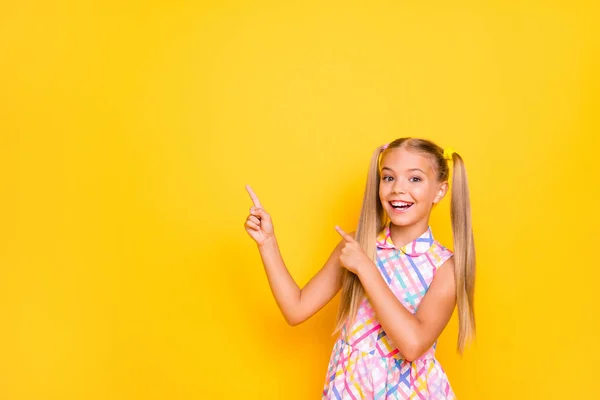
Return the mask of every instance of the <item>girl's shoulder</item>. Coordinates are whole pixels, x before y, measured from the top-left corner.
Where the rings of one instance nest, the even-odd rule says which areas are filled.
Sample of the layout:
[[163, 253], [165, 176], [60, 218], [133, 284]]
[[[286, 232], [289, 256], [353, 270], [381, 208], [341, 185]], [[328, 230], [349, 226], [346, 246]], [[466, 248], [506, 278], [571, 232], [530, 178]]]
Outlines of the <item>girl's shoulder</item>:
[[436, 240], [433, 240], [432, 244], [427, 253], [433, 265], [436, 269], [440, 267], [449, 259], [453, 256], [453, 251], [452, 251]]

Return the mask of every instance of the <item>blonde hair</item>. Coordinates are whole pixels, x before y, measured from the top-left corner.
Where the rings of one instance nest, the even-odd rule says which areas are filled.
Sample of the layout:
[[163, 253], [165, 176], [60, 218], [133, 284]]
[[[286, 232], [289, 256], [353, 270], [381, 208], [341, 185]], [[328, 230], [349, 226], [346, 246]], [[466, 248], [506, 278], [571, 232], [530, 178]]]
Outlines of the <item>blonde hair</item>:
[[[474, 311], [475, 251], [471, 217], [469, 193], [466, 170], [462, 158], [454, 151], [452, 158], [454, 166], [451, 193], [451, 217], [454, 247], [456, 294], [459, 322], [459, 332], [457, 346], [458, 351], [462, 352], [470, 340], [474, 338], [476, 329]], [[442, 148], [428, 140], [412, 138], [399, 138], [385, 146], [377, 147], [371, 158], [359, 221], [355, 237], [369, 257], [376, 263], [376, 237], [388, 221], [379, 198], [380, 172], [380, 161], [391, 148], [402, 148], [430, 156], [437, 168], [439, 182], [447, 181], [449, 176], [449, 167]], [[365, 296], [364, 288], [356, 275], [344, 268], [342, 280], [342, 291], [335, 332], [341, 330], [347, 322], [351, 325], [355, 318], [359, 306]]]

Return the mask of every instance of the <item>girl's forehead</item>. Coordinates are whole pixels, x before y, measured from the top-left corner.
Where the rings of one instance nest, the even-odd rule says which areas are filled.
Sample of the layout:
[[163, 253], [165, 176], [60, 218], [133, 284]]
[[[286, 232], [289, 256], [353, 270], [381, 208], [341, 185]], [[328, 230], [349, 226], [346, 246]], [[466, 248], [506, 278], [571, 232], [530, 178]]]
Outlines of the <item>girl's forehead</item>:
[[395, 148], [387, 151], [381, 161], [381, 168], [386, 167], [395, 171], [399, 172], [412, 169], [420, 169], [427, 173], [433, 172], [435, 165], [432, 157], [425, 154], [419, 153], [401, 148]]

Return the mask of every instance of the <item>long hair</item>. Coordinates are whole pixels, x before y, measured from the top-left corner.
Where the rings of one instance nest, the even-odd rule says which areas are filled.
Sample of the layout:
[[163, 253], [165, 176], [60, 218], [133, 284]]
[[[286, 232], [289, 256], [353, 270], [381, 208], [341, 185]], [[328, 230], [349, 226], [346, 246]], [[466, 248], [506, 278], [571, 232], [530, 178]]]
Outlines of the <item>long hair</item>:
[[[475, 251], [471, 217], [469, 193], [466, 170], [463, 160], [457, 153], [453, 153], [452, 158], [454, 166], [451, 191], [451, 216], [454, 247], [456, 296], [459, 320], [458, 351], [462, 352], [470, 340], [475, 337], [474, 294], [475, 272]], [[428, 140], [412, 138], [401, 138], [393, 141], [387, 147], [381, 146], [374, 151], [371, 158], [360, 216], [355, 238], [369, 257], [376, 263], [376, 237], [388, 221], [379, 198], [380, 172], [380, 162], [391, 149], [401, 147], [431, 157], [437, 169], [439, 182], [447, 181], [449, 177], [449, 167], [442, 148]], [[340, 330], [347, 324], [349, 328], [354, 321], [359, 306], [365, 297], [365, 291], [358, 277], [344, 268], [342, 279], [342, 291], [335, 332]]]

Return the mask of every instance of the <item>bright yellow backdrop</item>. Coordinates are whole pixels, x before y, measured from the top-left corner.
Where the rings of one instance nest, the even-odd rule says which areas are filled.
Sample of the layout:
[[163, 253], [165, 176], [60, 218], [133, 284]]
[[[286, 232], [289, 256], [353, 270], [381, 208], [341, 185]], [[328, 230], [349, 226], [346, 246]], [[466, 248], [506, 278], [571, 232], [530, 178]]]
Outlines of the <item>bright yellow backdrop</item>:
[[[369, 155], [376, 146], [400, 136], [423, 136], [455, 149], [467, 160], [478, 253], [477, 297], [478, 341], [461, 359], [454, 351], [457, 324], [454, 318], [440, 340], [438, 355], [460, 399], [589, 399], [600, 396], [597, 367], [600, 362], [598, 296], [598, 127], [598, 10], [585, 1], [374, 1], [368, 2], [328, 1], [207, 1], [8, 1], [0, 4], [0, 398], [8, 400], [51, 399], [319, 399], [329, 356], [337, 298], [313, 319], [296, 328], [287, 327], [273, 302], [255, 246], [242, 227], [251, 204], [243, 186], [251, 183], [273, 217], [284, 257], [294, 277], [302, 285], [318, 270], [339, 238], [333, 225], [355, 230]], [[451, 247], [447, 201], [434, 212], [431, 223], [438, 239]]]

